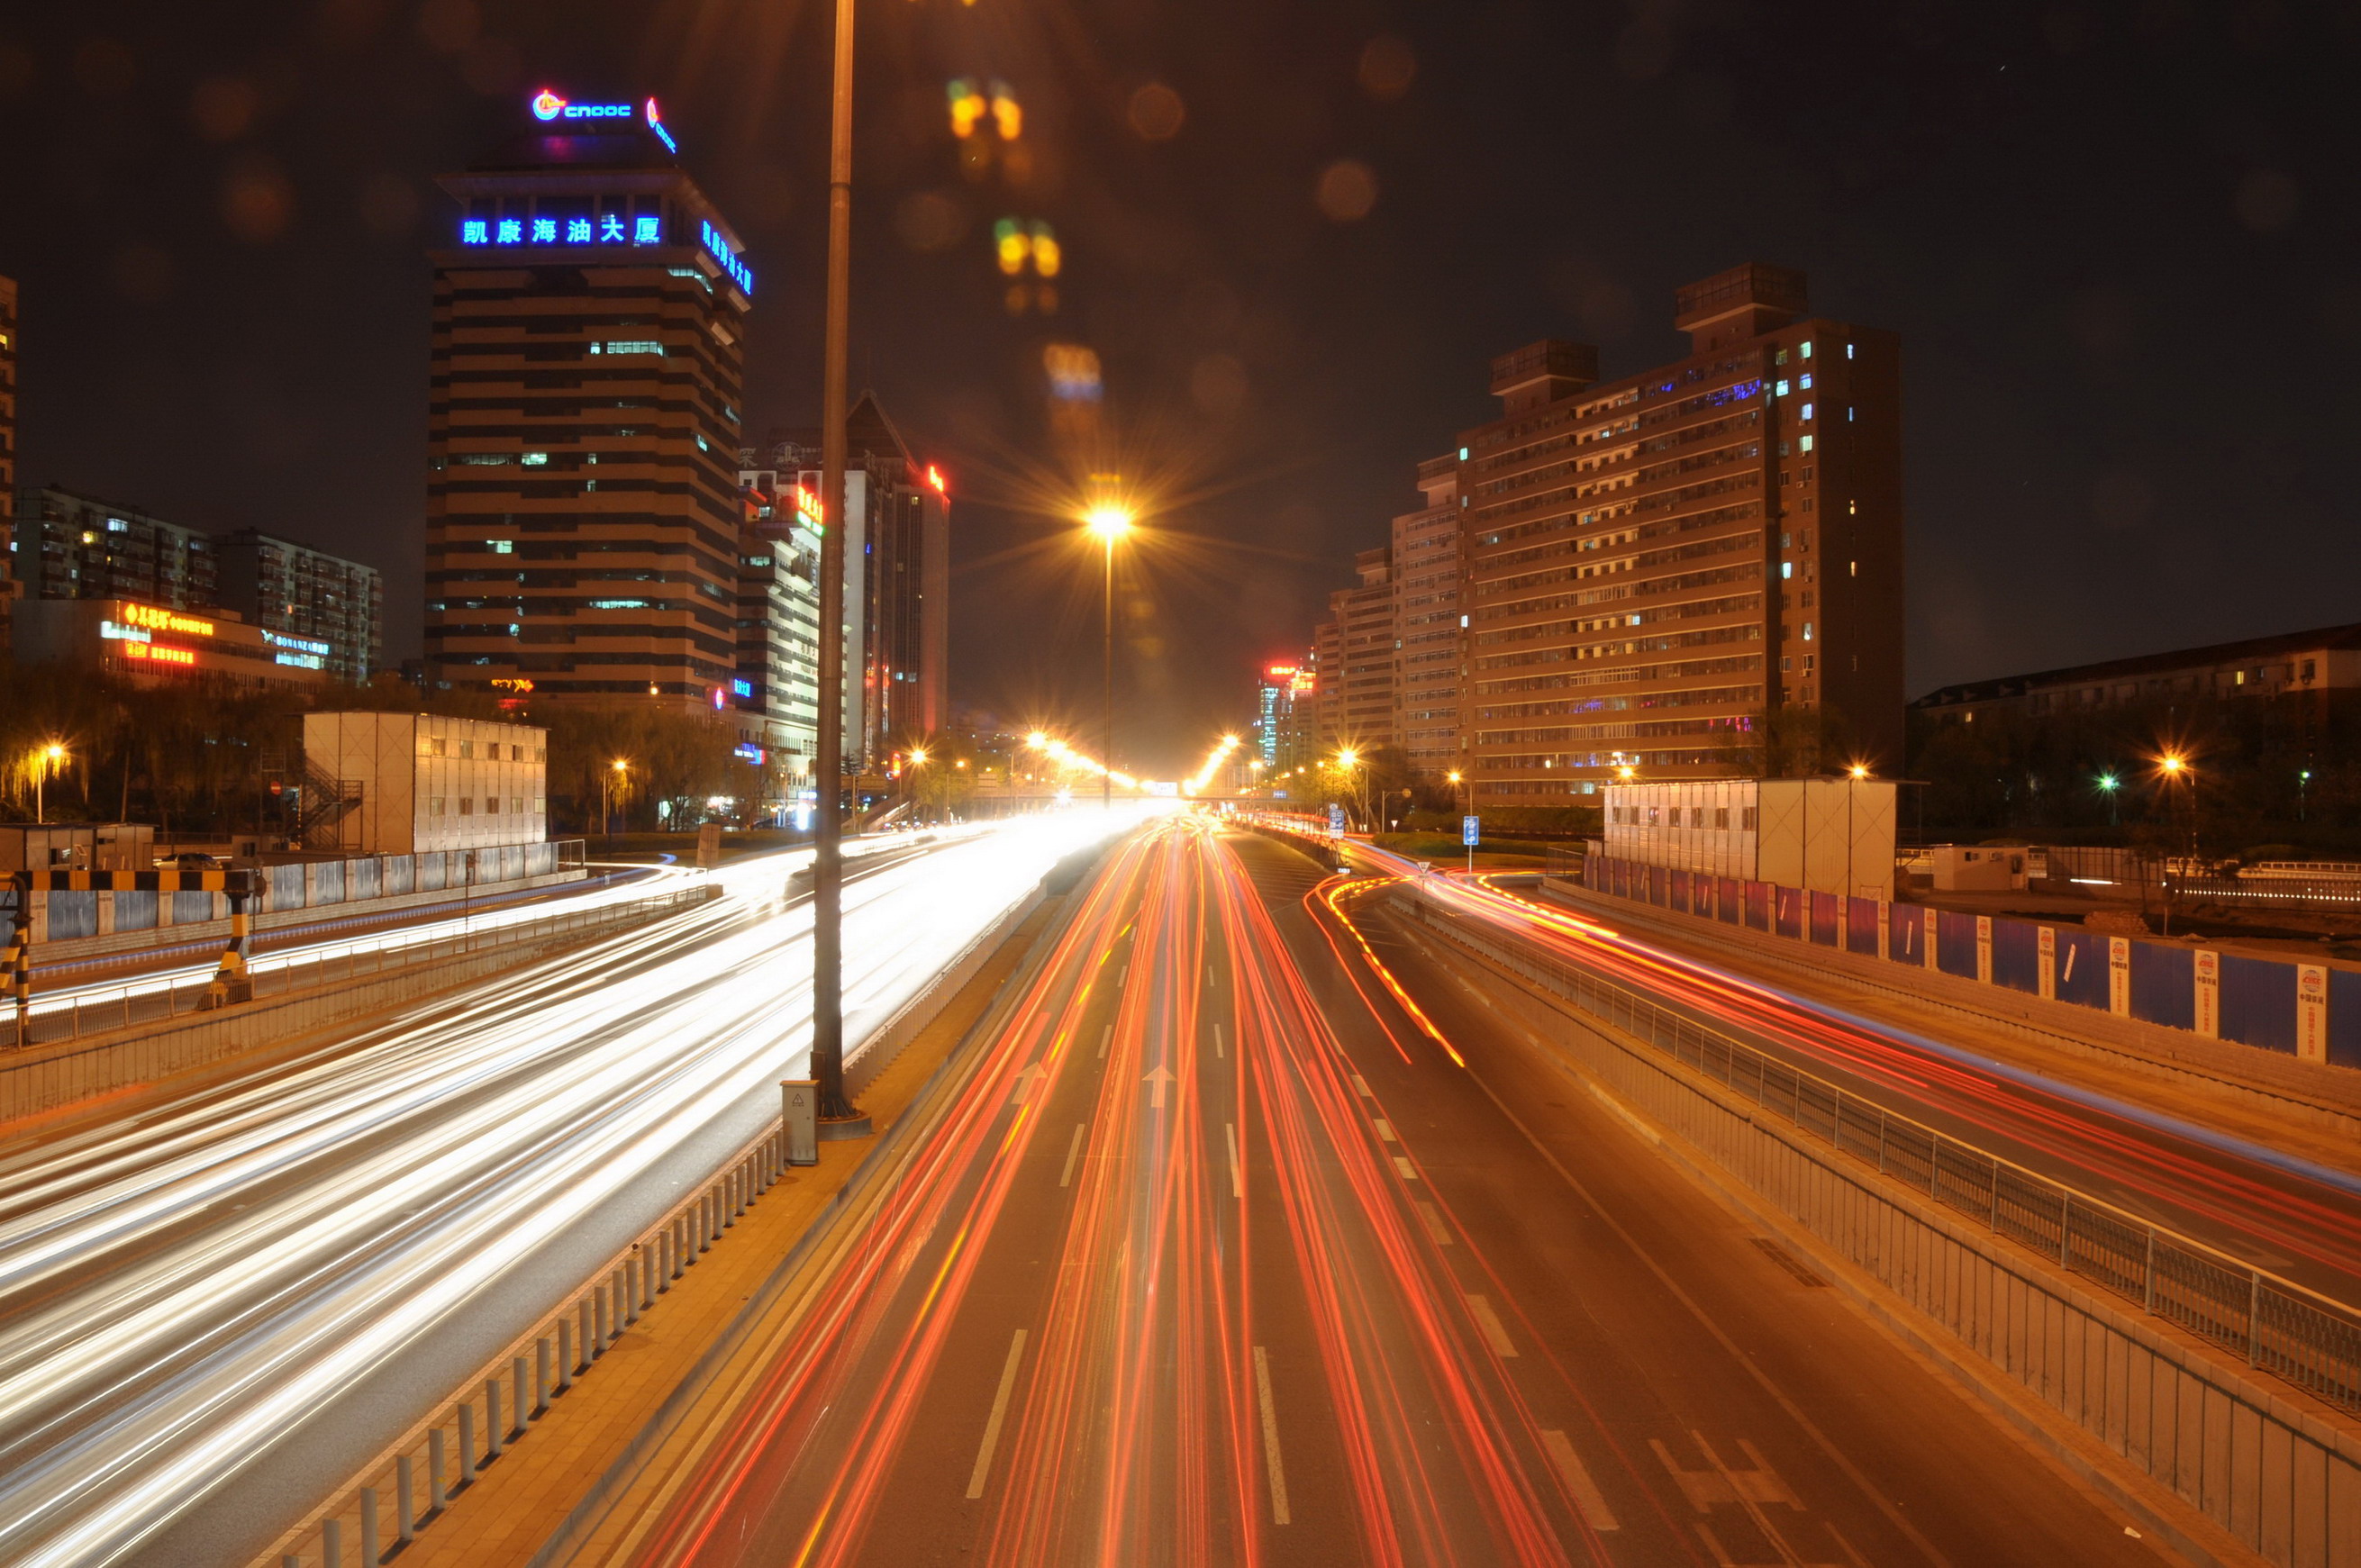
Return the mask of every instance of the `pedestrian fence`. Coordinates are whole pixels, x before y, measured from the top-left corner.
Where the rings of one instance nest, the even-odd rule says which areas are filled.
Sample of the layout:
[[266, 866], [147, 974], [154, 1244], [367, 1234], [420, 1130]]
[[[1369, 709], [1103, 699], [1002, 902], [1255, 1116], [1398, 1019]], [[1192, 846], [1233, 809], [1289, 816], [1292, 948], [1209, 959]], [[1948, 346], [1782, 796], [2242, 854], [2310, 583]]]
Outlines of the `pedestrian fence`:
[[745, 1213], [788, 1172], [782, 1130], [775, 1122], [736, 1152], [717, 1176], [604, 1263], [574, 1298], [484, 1363], [449, 1401], [408, 1431], [361, 1471], [363, 1481], [326, 1512], [297, 1527], [259, 1559], [255, 1568], [376, 1568], [407, 1547], [535, 1426]]
[[[255, 998], [275, 995], [566, 937], [593, 938], [710, 900], [717, 890], [708, 883], [703, 883], [647, 897], [518, 921], [467, 926], [459, 932], [417, 944], [364, 938], [307, 949], [289, 961], [258, 968], [250, 959], [248, 972]], [[15, 1041], [19, 1047], [46, 1045], [176, 1018], [211, 1009], [211, 975], [159, 987], [132, 981], [44, 1000], [38, 992]]]
[[2361, 1315], [2340, 1302], [1894, 1113], [1602, 976], [1474, 935], [1459, 921], [1439, 916], [1421, 888], [1409, 900], [1416, 917], [1447, 939], [1519, 974], [1591, 1016], [1704, 1074], [1734, 1093], [2121, 1298], [2338, 1407], [2361, 1412]]

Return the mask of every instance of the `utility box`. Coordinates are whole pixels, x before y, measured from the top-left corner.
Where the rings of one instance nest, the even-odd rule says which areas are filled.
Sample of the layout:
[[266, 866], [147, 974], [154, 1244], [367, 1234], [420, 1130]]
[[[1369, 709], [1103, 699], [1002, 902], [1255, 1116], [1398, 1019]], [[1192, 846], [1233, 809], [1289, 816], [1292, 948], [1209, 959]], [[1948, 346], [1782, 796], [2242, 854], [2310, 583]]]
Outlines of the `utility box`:
[[817, 1165], [818, 1082], [812, 1080], [782, 1080], [785, 1160], [789, 1166], [807, 1167]]
[[696, 864], [701, 869], [710, 871], [715, 869], [720, 864], [723, 829], [719, 824], [708, 824], [700, 825], [698, 831]]

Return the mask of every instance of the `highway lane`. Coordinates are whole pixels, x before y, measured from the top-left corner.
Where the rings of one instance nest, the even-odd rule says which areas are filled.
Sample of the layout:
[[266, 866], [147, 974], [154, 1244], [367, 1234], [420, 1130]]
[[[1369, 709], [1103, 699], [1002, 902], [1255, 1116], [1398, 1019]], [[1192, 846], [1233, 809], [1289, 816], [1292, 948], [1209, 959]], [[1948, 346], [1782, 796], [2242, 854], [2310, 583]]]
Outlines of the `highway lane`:
[[2361, 1304], [2361, 1177], [2060, 1078], [2045, 1076], [1859, 1010], [1843, 1008], [1616, 930], [1612, 910], [1580, 910], [1457, 877], [1429, 877], [1424, 884], [1443, 908], [1538, 944], [1559, 959], [1623, 982], [1904, 1114], [2344, 1302]]
[[1512, 1118], [1488, 1086], [1537, 1069], [1497, 1027], [1468, 1019], [1469, 1066], [1422, 1033], [1301, 903], [1322, 870], [1271, 842], [1177, 817], [1133, 837], [1109, 862], [885, 1209], [822, 1282], [755, 1385], [608, 1561], [638, 1564], [1884, 1563], [2152, 1563], [2121, 1524], [2031, 1459], [1916, 1365], [1799, 1280], [1543, 1065], [1552, 1102]]
[[[237, 1562], [416, 1416], [776, 1111], [775, 1080], [800, 1070], [807, 1036], [809, 907], [783, 902], [787, 865], [779, 857], [724, 870], [721, 898], [696, 912], [550, 961], [375, 1029], [363, 1040], [127, 1120], [82, 1129], [0, 1156], [0, 1559], [13, 1563]], [[847, 891], [848, 1036], [873, 1029], [1073, 848], [1110, 830], [1094, 812], [1013, 824], [915, 859], [894, 859]]]

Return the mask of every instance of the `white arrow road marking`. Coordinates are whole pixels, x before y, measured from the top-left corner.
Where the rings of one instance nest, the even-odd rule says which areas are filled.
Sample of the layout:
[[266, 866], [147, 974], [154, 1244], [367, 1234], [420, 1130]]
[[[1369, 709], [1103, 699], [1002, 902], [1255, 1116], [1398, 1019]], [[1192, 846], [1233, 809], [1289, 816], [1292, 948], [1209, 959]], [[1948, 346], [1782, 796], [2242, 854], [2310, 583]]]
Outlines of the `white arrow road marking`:
[[1014, 1103], [1022, 1104], [1027, 1102], [1033, 1089], [1041, 1078], [1046, 1076], [1046, 1069], [1036, 1061], [1015, 1073], [1016, 1087], [1012, 1098]]
[[1151, 1108], [1159, 1109], [1164, 1107], [1166, 1088], [1176, 1081], [1176, 1076], [1166, 1067], [1160, 1063], [1144, 1077], [1144, 1080], [1151, 1085]]

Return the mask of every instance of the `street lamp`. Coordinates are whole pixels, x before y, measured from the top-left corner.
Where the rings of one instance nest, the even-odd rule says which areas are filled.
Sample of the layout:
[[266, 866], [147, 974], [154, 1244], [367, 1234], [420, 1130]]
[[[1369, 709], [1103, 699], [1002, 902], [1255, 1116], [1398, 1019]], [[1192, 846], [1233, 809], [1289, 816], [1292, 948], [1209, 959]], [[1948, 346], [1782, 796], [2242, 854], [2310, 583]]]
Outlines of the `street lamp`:
[[1341, 748], [1337, 755], [1337, 764], [1345, 774], [1356, 799], [1360, 806], [1362, 818], [1373, 833], [1376, 824], [1366, 795], [1367, 776], [1360, 767], [1360, 754], [1356, 747]]
[[1135, 525], [1135, 517], [1128, 510], [1108, 501], [1092, 507], [1082, 519], [1086, 532], [1102, 545], [1104, 572], [1103, 762], [1108, 771], [1102, 773], [1103, 808], [1111, 809], [1113, 743], [1113, 714], [1112, 676], [1114, 653], [1112, 561], [1115, 544], [1128, 535]]
[[[2168, 791], [2168, 810], [2170, 803], [2172, 786], [2177, 784], [2186, 784], [2186, 801], [2188, 837], [2182, 880], [2186, 879], [2194, 863], [2196, 852], [2193, 799], [2195, 782], [2195, 773], [2183, 756], [2177, 752], [2166, 752], [2158, 759], [2158, 773]], [[2162, 934], [2169, 936], [2169, 917], [2176, 893], [2176, 885], [2169, 874], [2166, 882]]]
[[37, 802], [36, 825], [45, 822], [45, 782], [49, 773], [61, 766], [68, 754], [63, 744], [49, 742], [35, 753], [36, 762], [35, 773]]
[[928, 752], [924, 747], [913, 747], [909, 753], [905, 773], [905, 796], [911, 806], [911, 817], [915, 823], [920, 808], [917, 792], [917, 770], [928, 762]]

